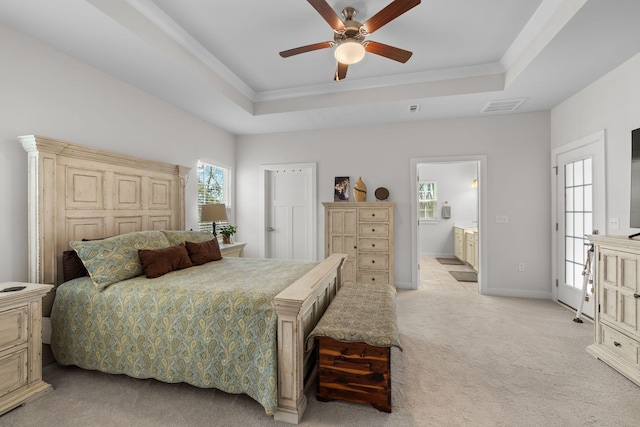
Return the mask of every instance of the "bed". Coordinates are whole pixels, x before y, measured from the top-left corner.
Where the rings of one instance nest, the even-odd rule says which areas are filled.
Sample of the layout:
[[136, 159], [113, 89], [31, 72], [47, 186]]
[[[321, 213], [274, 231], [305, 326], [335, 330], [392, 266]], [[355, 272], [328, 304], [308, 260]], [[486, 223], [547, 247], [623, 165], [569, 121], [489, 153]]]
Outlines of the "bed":
[[[49, 316], [55, 297], [54, 348], [62, 363], [169, 382], [187, 382], [200, 387], [214, 387], [232, 393], [246, 393], [259, 402], [277, 420], [298, 424], [306, 407], [305, 380], [312, 377], [313, 349], [305, 349], [304, 342], [341, 286], [344, 255], [334, 255], [320, 262], [303, 262], [228, 258], [174, 271], [153, 279], [138, 275], [111, 283], [102, 289], [97, 289], [94, 277], [80, 277], [63, 283], [62, 267], [63, 253], [71, 248], [68, 243], [143, 233], [159, 233], [163, 230], [184, 230], [184, 188], [189, 168], [141, 159], [30, 134], [19, 139], [28, 154], [29, 188], [29, 281], [56, 285], [54, 296], [44, 303], [44, 315]], [[88, 347], [72, 356], [63, 348], [79, 343]], [[238, 312], [248, 315], [251, 310], [261, 314], [259, 318], [235, 317]], [[156, 333], [155, 341], [140, 333], [143, 327]], [[122, 316], [126, 307], [138, 312], [139, 320], [132, 315]], [[68, 307], [87, 305], [92, 309], [74, 312]], [[149, 313], [167, 309], [166, 313], [151, 320]], [[192, 323], [196, 312], [210, 315]], [[97, 331], [102, 331], [102, 338], [86, 339]], [[252, 355], [257, 357], [244, 369], [242, 365]], [[279, 276], [281, 280], [263, 280]]]

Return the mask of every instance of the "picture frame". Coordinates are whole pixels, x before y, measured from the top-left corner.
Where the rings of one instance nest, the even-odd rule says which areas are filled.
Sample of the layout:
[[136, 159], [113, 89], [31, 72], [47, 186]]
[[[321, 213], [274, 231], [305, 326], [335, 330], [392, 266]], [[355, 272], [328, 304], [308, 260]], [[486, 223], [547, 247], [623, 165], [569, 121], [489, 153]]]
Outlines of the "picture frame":
[[334, 182], [334, 202], [350, 202], [350, 177], [335, 177]]

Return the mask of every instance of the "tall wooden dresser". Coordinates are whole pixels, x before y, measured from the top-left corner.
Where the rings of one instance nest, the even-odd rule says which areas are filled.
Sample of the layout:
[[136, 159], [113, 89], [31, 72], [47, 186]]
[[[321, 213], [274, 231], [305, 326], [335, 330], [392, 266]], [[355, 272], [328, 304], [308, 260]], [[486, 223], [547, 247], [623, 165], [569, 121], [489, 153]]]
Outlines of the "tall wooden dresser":
[[627, 236], [603, 236], [593, 235], [588, 237], [595, 246], [594, 260], [595, 270], [595, 342], [586, 348], [589, 353], [605, 362], [640, 386], [640, 241], [628, 239]]
[[[42, 380], [42, 297], [52, 289], [53, 285], [10, 282], [0, 284], [0, 310], [0, 415], [35, 397], [39, 393], [51, 390], [51, 386]], [[3, 290], [25, 286], [22, 290], [7, 292]]]
[[348, 255], [343, 268], [344, 283], [375, 283], [395, 285], [394, 278], [394, 214], [395, 202], [323, 202], [325, 209], [325, 257], [335, 253], [340, 253]]

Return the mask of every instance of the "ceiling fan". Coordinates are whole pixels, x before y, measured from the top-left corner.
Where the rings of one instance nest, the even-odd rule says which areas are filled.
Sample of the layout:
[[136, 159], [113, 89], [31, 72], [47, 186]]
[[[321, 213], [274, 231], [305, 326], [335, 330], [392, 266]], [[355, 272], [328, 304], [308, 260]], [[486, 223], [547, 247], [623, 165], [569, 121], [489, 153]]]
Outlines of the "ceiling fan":
[[349, 65], [359, 62], [367, 52], [379, 55], [403, 63], [407, 62], [412, 55], [412, 52], [374, 41], [366, 40], [367, 36], [414, 7], [420, 4], [422, 0], [395, 0], [363, 23], [353, 20], [357, 12], [353, 7], [345, 7], [340, 15], [345, 19], [341, 19], [325, 0], [307, 0], [334, 30], [334, 40], [307, 45], [280, 52], [280, 56], [284, 58], [307, 52], [336, 46], [335, 55], [337, 62], [337, 67], [334, 77], [335, 82], [345, 79]]

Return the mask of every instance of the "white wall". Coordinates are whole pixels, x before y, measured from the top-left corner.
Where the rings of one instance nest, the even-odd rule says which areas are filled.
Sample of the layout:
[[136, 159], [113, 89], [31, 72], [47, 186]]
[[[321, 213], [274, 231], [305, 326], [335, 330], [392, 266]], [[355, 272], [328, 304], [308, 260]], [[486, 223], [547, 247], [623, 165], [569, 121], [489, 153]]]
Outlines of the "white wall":
[[47, 47], [5, 27], [0, 26], [0, 201], [0, 233], [5, 243], [0, 249], [0, 281], [27, 281], [27, 156], [16, 136], [35, 134], [149, 159], [184, 165], [193, 168], [186, 189], [186, 228], [197, 226], [197, 186], [196, 165], [199, 158], [234, 165], [234, 137], [110, 76]]
[[[478, 189], [471, 186], [473, 180], [478, 178], [478, 167], [477, 162], [467, 163], [446, 163], [440, 164], [436, 163], [418, 164], [418, 175], [421, 181], [436, 181], [438, 204], [437, 221], [421, 221], [419, 229], [419, 250], [421, 256], [445, 256], [454, 257], [454, 226], [470, 226], [478, 222]], [[447, 219], [441, 217], [442, 208], [446, 204], [451, 208], [451, 218]]]
[[[640, 128], [640, 53], [556, 107], [552, 109], [550, 114], [551, 144], [552, 149], [575, 141], [604, 129], [605, 133], [606, 183], [606, 194], [607, 234], [628, 235], [640, 231], [630, 228], [630, 190], [631, 152], [631, 130]], [[620, 229], [611, 229], [608, 222], [609, 218], [619, 218]]]
[[[362, 177], [368, 188], [387, 187], [390, 191], [390, 200], [396, 202], [395, 249], [396, 282], [399, 287], [411, 287], [411, 236], [415, 229], [410, 223], [411, 189], [410, 158], [486, 155], [488, 175], [484, 188], [488, 191], [487, 205], [488, 225], [484, 235], [487, 240], [487, 292], [494, 294], [551, 298], [550, 260], [548, 255], [550, 246], [550, 228], [549, 125], [548, 112], [398, 124], [360, 128], [245, 136], [237, 138], [236, 159], [239, 238], [249, 242], [244, 253], [248, 256], [259, 256], [258, 242], [261, 232], [256, 216], [262, 202], [259, 197], [260, 164], [318, 162], [318, 202], [332, 200], [334, 176]], [[324, 215], [322, 205], [318, 203], [318, 255], [323, 255]], [[493, 219], [497, 215], [509, 215], [509, 224], [495, 224]], [[518, 263], [525, 261], [525, 272], [518, 272]]]

